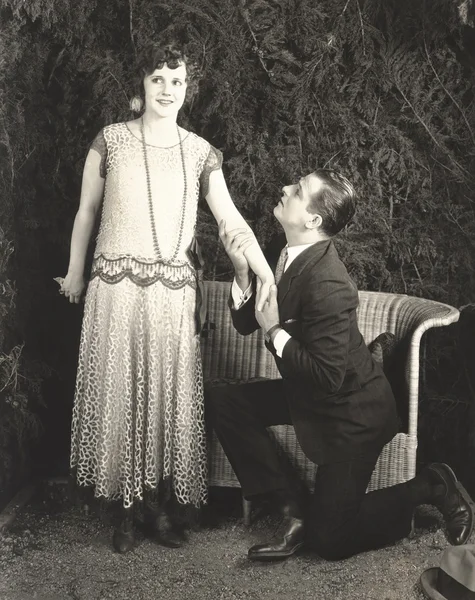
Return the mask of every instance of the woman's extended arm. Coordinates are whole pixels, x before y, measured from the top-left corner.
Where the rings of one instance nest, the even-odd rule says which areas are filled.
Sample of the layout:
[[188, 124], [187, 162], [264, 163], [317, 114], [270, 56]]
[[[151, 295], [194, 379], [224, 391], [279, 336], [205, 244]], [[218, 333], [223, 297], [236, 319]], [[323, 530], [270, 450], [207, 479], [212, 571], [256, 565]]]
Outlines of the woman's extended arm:
[[[225, 221], [227, 230], [244, 229], [252, 231], [234, 204], [228, 190], [222, 170], [218, 169], [211, 172], [209, 176], [209, 186], [206, 200], [218, 224], [223, 220]], [[260, 311], [267, 298], [270, 286], [274, 283], [274, 276], [268, 264], [256, 239], [255, 242], [247, 247], [244, 254], [253, 272], [258, 276], [262, 283], [261, 292], [257, 300], [257, 307]]]
[[91, 149], [86, 158], [83, 174], [81, 192], [80, 205], [74, 223], [71, 240], [68, 272], [61, 288], [62, 293], [73, 303], [79, 303], [80, 299], [85, 287], [84, 278], [84, 269], [87, 250], [93, 229], [97, 213], [102, 200], [105, 181], [101, 174], [101, 156], [95, 149]]

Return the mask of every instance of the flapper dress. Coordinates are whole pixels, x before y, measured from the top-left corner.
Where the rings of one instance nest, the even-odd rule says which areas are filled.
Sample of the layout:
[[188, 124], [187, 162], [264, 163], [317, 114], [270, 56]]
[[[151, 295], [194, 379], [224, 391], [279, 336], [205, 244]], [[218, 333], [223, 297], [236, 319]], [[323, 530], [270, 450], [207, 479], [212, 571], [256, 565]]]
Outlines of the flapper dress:
[[[162, 261], [158, 260], [153, 241], [143, 144], [124, 122], [104, 127], [92, 146], [102, 154], [105, 185], [101, 219], [90, 279], [87, 290], [80, 345], [72, 425], [71, 465], [80, 486], [94, 486], [96, 496], [112, 500], [122, 499], [125, 508], [142, 499], [146, 490], [157, 490], [161, 479], [170, 482], [179, 503], [199, 505], [207, 500], [207, 468], [202, 373], [199, 340], [196, 324], [197, 273], [189, 254], [195, 232], [199, 192], [206, 196], [210, 171], [221, 168], [222, 154], [194, 132], [182, 133], [182, 144], [163, 149], [149, 144], [146, 148], [155, 225]], [[176, 260], [168, 264], [178, 245]], [[186, 198], [184, 203], [185, 180], [183, 162], [186, 170]]]

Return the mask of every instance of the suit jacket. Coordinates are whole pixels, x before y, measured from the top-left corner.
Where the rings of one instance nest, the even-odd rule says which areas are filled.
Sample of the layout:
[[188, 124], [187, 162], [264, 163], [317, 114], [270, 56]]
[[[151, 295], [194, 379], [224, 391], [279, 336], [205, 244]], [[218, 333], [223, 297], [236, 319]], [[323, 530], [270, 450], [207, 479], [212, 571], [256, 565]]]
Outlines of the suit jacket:
[[[397, 432], [396, 404], [390, 386], [379, 365], [374, 362], [358, 328], [356, 313], [358, 302], [358, 292], [331, 240], [316, 243], [302, 252], [285, 271], [278, 285], [278, 302], [281, 326], [292, 336], [283, 349], [282, 358], [278, 357], [272, 345], [267, 348], [272, 352], [284, 381], [285, 391], [294, 428], [301, 447], [309, 459], [318, 464], [326, 464], [379, 453], [382, 448]], [[259, 327], [254, 315], [255, 301], [254, 296], [242, 308], [232, 311], [233, 325], [243, 335], [251, 333]], [[268, 256], [269, 264], [274, 267], [286, 238], [280, 239]]]

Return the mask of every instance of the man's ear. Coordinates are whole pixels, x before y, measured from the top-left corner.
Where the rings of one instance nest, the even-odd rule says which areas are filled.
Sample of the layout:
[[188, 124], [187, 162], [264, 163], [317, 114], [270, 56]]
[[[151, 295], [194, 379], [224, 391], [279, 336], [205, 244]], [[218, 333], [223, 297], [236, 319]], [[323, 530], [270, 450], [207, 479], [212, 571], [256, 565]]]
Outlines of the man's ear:
[[313, 217], [305, 223], [305, 227], [308, 229], [317, 229], [321, 227], [322, 223], [322, 217], [318, 214], [314, 214], [310, 216]]

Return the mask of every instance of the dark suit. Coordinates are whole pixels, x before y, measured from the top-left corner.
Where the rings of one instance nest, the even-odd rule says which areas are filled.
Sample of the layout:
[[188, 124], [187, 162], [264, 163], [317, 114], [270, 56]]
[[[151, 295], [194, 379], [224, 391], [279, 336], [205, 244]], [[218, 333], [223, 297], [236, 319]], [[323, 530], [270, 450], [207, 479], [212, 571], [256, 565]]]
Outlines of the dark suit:
[[[380, 367], [374, 362], [358, 328], [356, 314], [358, 303], [358, 291], [339, 258], [332, 241], [324, 241], [313, 245], [298, 255], [283, 275], [278, 285], [278, 303], [281, 326], [292, 336], [284, 348], [282, 358], [278, 357], [272, 345], [267, 347], [273, 354], [282, 377], [292, 422], [301, 447], [310, 460], [320, 465], [351, 459], [354, 455], [378, 452], [397, 433], [397, 421], [395, 403], [390, 386]], [[259, 328], [254, 315], [255, 302], [253, 298], [239, 310], [232, 310], [233, 323], [239, 333], [246, 335]]]
[[[397, 432], [396, 406], [391, 389], [380, 367], [373, 360], [357, 326], [358, 291], [339, 258], [332, 240], [313, 244], [294, 259], [278, 283], [278, 306], [281, 326], [290, 334], [280, 359], [272, 345], [267, 346], [274, 355], [282, 380], [244, 384], [212, 389], [207, 394], [207, 407], [222, 445], [239, 479], [245, 496], [250, 497], [291, 486], [266, 430], [266, 426], [287, 423], [293, 425], [302, 450], [318, 467], [315, 489], [307, 520], [310, 544], [324, 557], [339, 558], [372, 547], [378, 547], [408, 533], [413, 506], [404, 485], [364, 495], [381, 449]], [[238, 310], [232, 310], [233, 325], [243, 336], [259, 328], [254, 314], [255, 297]], [[274, 267], [285, 239], [281, 239], [267, 259]]]

